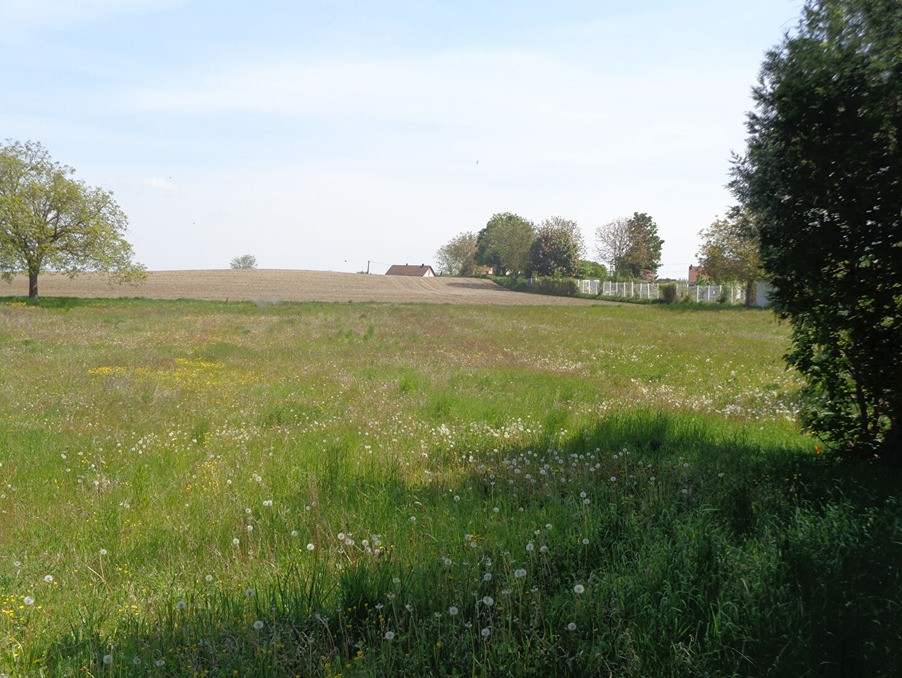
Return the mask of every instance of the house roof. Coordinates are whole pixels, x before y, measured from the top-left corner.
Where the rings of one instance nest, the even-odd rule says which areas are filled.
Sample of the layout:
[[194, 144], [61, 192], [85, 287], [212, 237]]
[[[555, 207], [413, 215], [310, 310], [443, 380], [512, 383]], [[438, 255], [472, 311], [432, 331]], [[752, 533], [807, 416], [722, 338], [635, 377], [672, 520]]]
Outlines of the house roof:
[[430, 273], [434, 276], [435, 274], [431, 266], [423, 264], [421, 265], [393, 265], [387, 270], [386, 275], [390, 275], [413, 276], [422, 277]]

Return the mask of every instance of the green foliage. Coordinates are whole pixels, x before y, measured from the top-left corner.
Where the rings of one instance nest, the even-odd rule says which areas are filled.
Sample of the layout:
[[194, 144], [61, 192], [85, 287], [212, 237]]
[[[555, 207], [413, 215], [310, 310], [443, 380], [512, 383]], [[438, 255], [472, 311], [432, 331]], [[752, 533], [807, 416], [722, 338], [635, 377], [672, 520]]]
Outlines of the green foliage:
[[530, 259], [530, 249], [535, 238], [535, 229], [532, 223], [517, 215], [510, 213], [495, 213], [477, 236], [476, 262], [491, 267], [496, 275], [507, 275], [516, 278], [528, 271]]
[[629, 240], [629, 246], [623, 257], [622, 265], [624, 270], [620, 273], [625, 273], [633, 278], [641, 278], [646, 271], [656, 272], [660, 265], [663, 240], [658, 236], [657, 225], [648, 214], [636, 212], [627, 222], [627, 232]]
[[255, 256], [248, 254], [246, 254], [233, 258], [230, 263], [230, 268], [235, 269], [253, 269], [257, 268], [257, 262]]
[[57, 270], [73, 275], [85, 271], [107, 271], [112, 279], [121, 282], [140, 280], [144, 274], [143, 267], [133, 262], [132, 248], [124, 238], [127, 227], [127, 218], [110, 193], [69, 178], [75, 170], [55, 162], [41, 144], [33, 142], [9, 142], [0, 148], [0, 274], [9, 281], [15, 272], [26, 272], [29, 277], [29, 297], [36, 298], [38, 294], [38, 275], [45, 270]]
[[655, 272], [659, 268], [663, 241], [657, 234], [657, 226], [649, 215], [636, 212], [631, 218], [620, 218], [596, 228], [596, 248], [600, 257], [608, 263], [613, 275], [619, 278], [630, 279], [640, 278], [647, 271]]
[[584, 260], [580, 260], [579, 265], [578, 277], [581, 279], [587, 279], [591, 280], [595, 279], [600, 280], [606, 280], [608, 276], [608, 272], [604, 265], [594, 261]]
[[667, 283], [661, 285], [660, 289], [661, 291], [661, 297], [664, 303], [671, 304], [676, 302], [677, 298], [677, 287], [676, 283]]
[[476, 272], [477, 237], [475, 233], [465, 232], [454, 237], [436, 252], [437, 265], [441, 273], [456, 276], [470, 276]]
[[[761, 278], [759, 248], [757, 237], [757, 231], [747, 209], [734, 208], [726, 218], [715, 220], [709, 228], [700, 232], [703, 241], [698, 254], [700, 264], [705, 270], [707, 277], [719, 284], [738, 282], [745, 283], [748, 291], [754, 281]], [[753, 301], [747, 296], [747, 303]]]
[[565, 277], [575, 277], [579, 271], [580, 260], [584, 247], [582, 235], [576, 222], [558, 217], [553, 217], [542, 222], [538, 229], [530, 250], [531, 273], [538, 276]]
[[786, 359], [808, 379], [806, 421], [812, 430], [841, 449], [899, 458], [902, 411], [902, 169], [902, 4], [887, 0], [809, 0], [797, 32], [767, 54], [761, 73], [761, 85], [755, 89], [756, 111], [748, 115], [748, 152], [734, 164], [733, 190], [758, 223], [762, 261], [774, 287], [770, 297], [780, 315], [791, 320], [793, 346]]

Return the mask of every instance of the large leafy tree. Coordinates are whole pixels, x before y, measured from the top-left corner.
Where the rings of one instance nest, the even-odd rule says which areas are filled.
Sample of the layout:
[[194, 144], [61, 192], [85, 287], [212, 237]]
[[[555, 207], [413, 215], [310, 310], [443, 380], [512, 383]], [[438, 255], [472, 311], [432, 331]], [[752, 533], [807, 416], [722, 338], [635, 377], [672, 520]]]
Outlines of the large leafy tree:
[[29, 297], [38, 297], [38, 275], [45, 270], [61, 271], [73, 275], [85, 271], [105, 271], [118, 281], [136, 280], [143, 276], [145, 270], [133, 261], [132, 248], [123, 236], [127, 228], [127, 217], [107, 191], [89, 186], [72, 178], [73, 169], [55, 162], [41, 144], [34, 142], [10, 142], [0, 148], [0, 276], [9, 281], [14, 273], [25, 272], [29, 279]]
[[735, 164], [732, 188], [758, 224], [762, 262], [773, 284], [772, 298], [777, 311], [792, 324], [792, 347], [786, 359], [807, 378], [805, 419], [811, 430], [842, 448], [900, 459], [899, 425], [902, 409], [902, 145], [902, 4], [895, 0], [808, 0], [798, 30], [767, 54], [754, 95], [757, 109], [748, 115], [748, 148]]
[[535, 228], [532, 223], [516, 214], [508, 213], [496, 213], [491, 217], [486, 226], [477, 235], [477, 246], [476, 261], [481, 264], [492, 267], [496, 275], [509, 275], [514, 278], [526, 272], [529, 266], [531, 246], [535, 237]]
[[641, 277], [645, 271], [656, 272], [660, 265], [663, 241], [658, 235], [657, 226], [653, 219], [648, 214], [636, 212], [627, 222], [629, 242], [629, 247], [623, 258], [624, 272], [631, 277], [636, 278]]
[[632, 217], [617, 219], [596, 229], [596, 246], [598, 254], [602, 260], [609, 264], [609, 268], [615, 276], [621, 277], [638, 278], [646, 271], [656, 271], [660, 266], [661, 253], [663, 241], [658, 235], [656, 224], [648, 214], [636, 212]]
[[754, 302], [754, 282], [761, 277], [759, 252], [756, 231], [748, 210], [735, 208], [728, 213], [727, 217], [715, 220], [709, 227], [699, 233], [703, 240], [698, 255], [707, 276], [718, 283], [739, 282], [745, 284], [747, 306]]
[[475, 274], [476, 267], [477, 235], [472, 232], [464, 232], [454, 237], [436, 252], [436, 260], [440, 271], [452, 275], [466, 276]]
[[532, 273], [540, 276], [575, 277], [579, 274], [580, 258], [584, 249], [583, 236], [576, 222], [557, 216], [544, 220], [538, 228], [530, 250], [531, 268]]

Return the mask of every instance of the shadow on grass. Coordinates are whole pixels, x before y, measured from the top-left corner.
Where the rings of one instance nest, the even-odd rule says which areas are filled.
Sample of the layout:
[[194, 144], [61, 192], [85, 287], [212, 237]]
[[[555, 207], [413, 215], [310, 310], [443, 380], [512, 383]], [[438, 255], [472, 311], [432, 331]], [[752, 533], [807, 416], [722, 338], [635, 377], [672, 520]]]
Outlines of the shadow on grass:
[[[815, 455], [804, 440], [775, 443], [756, 431], [685, 415], [638, 412], [607, 417], [591, 427], [563, 437], [549, 429], [534, 444], [499, 447], [496, 439], [466, 450], [466, 471], [424, 484], [405, 483], [400, 474], [321, 483], [320, 503], [346, 515], [393, 514], [397, 522], [379, 528], [397, 538], [399, 546], [338, 542], [318, 548], [307, 558], [273, 556], [273, 576], [248, 592], [236, 585], [199, 589], [182, 610], [173, 601], [156, 610], [156, 621], [90, 622], [46, 650], [48, 670], [63, 673], [83, 666], [100, 674], [125, 675], [139, 667], [164, 674], [331, 675], [351, 670], [356, 675], [892, 675], [898, 671], [902, 638], [896, 622], [902, 597], [902, 511], [897, 500], [901, 482], [878, 467]], [[450, 465], [463, 459], [457, 450], [437, 447], [429, 453]]]

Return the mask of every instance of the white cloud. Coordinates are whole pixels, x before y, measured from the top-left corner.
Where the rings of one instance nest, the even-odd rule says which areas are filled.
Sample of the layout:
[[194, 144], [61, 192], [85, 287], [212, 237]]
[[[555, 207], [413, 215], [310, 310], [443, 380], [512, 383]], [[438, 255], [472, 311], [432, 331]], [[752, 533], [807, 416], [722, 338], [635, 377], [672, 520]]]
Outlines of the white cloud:
[[152, 177], [145, 179], [142, 183], [146, 186], [160, 191], [169, 192], [175, 192], [179, 190], [177, 186], [170, 180], [159, 177]]

